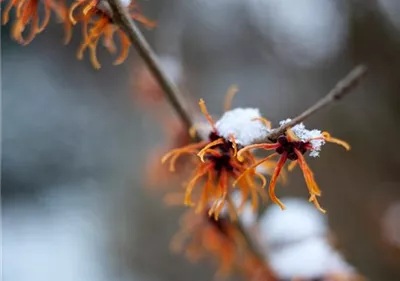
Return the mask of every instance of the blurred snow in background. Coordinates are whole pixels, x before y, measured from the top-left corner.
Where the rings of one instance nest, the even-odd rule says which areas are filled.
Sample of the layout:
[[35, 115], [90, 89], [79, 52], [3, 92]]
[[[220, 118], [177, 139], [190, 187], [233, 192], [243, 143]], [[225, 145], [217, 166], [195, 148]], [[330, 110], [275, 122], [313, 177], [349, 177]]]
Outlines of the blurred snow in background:
[[274, 54], [287, 63], [299, 66], [309, 66], [322, 64], [337, 57], [345, 46], [347, 38], [348, 21], [347, 10], [340, 10], [336, 2], [329, 0], [300, 0], [296, 1], [286, 0], [250, 0], [247, 5], [250, 12], [250, 18], [263, 35], [271, 41]]

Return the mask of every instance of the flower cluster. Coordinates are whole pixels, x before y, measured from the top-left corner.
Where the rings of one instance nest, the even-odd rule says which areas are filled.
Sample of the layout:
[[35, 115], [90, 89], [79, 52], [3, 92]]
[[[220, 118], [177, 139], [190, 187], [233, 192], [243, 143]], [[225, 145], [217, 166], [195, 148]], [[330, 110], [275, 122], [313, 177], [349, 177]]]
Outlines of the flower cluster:
[[[266, 183], [265, 176], [255, 169], [249, 169], [259, 163], [250, 151], [244, 152], [238, 157], [238, 151], [253, 142], [266, 136], [269, 131], [269, 121], [261, 117], [258, 109], [248, 108], [244, 109], [239, 108], [228, 111], [215, 123], [207, 110], [204, 101], [200, 100], [199, 104], [202, 112], [208, 121], [209, 130], [203, 131], [204, 139], [196, 143], [190, 144], [181, 148], [173, 149], [162, 158], [163, 163], [169, 161], [170, 171], [175, 171], [175, 163], [184, 154], [195, 155], [197, 164], [193, 174], [185, 188], [184, 204], [188, 206], [196, 206], [196, 211], [200, 213], [207, 209], [210, 216], [214, 215], [214, 219], [218, 219], [220, 213], [226, 208], [232, 219], [236, 219], [236, 209], [227, 196], [233, 191], [233, 182], [236, 182], [236, 187], [241, 194], [242, 201], [238, 207], [239, 212], [250, 197], [251, 199], [253, 210], [257, 210], [259, 203], [259, 197], [266, 199], [263, 187]], [[199, 185], [203, 186], [200, 192], [193, 192]], [[197, 195], [196, 200], [192, 200], [192, 194]], [[202, 125], [203, 129], [207, 126]]]
[[[83, 40], [79, 48], [77, 55], [78, 59], [82, 59], [84, 51], [88, 49], [90, 52], [90, 59], [94, 68], [99, 69], [101, 66], [97, 58], [96, 49], [100, 38], [103, 37], [103, 44], [111, 54], [116, 53], [117, 49], [113, 37], [116, 32], [119, 36], [121, 44], [121, 51], [119, 56], [115, 59], [114, 64], [117, 65], [123, 63], [127, 58], [130, 45], [130, 42], [126, 34], [117, 26], [113, 23], [111, 10], [106, 0], [76, 0], [69, 9], [65, 0], [43, 0], [43, 4], [45, 12], [44, 18], [40, 24], [39, 20], [39, 11], [41, 0], [10, 0], [3, 12], [2, 19], [3, 26], [9, 21], [11, 8], [15, 8], [16, 19], [12, 28], [12, 38], [21, 44], [25, 45], [31, 42], [35, 36], [42, 32], [48, 24], [53, 10], [56, 13], [59, 19], [63, 22], [66, 35], [64, 41], [66, 45], [70, 41], [72, 34], [72, 27], [79, 22], [82, 24], [82, 32]], [[149, 20], [141, 14], [138, 4], [133, 0], [124, 0], [123, 3], [128, 9], [132, 19], [142, 23], [147, 27], [152, 28], [156, 25], [154, 22]], [[26, 37], [23, 36], [24, 31], [30, 23], [30, 30]]]
[[[344, 141], [331, 137], [329, 133], [316, 130], [307, 130], [302, 123], [295, 125], [288, 129], [273, 142], [267, 138], [272, 131], [270, 122], [261, 116], [259, 110], [254, 108], [238, 108], [226, 111], [218, 121], [214, 122], [207, 110], [204, 101], [200, 100], [199, 104], [202, 112], [207, 119], [210, 130], [200, 141], [171, 151], [162, 158], [163, 163], [169, 161], [171, 171], [175, 171], [175, 162], [184, 154], [194, 155], [197, 159], [197, 163], [194, 173], [185, 188], [184, 204], [188, 206], [197, 206], [196, 211], [201, 212], [210, 206], [209, 215], [213, 215], [217, 219], [227, 202], [227, 207], [231, 217], [235, 219], [236, 207], [230, 203], [229, 195], [235, 188], [241, 192], [242, 203], [238, 205], [239, 212], [250, 197], [254, 211], [258, 208], [258, 196], [264, 197], [263, 189], [267, 184], [265, 173], [272, 175], [268, 185], [269, 197], [283, 209], [284, 205], [275, 194], [275, 188], [279, 178], [285, 179], [284, 165], [291, 160], [287, 170], [291, 171], [297, 164], [301, 169], [310, 194], [309, 201], [314, 203], [320, 211], [325, 212], [320, 206], [317, 197], [321, 196], [321, 191], [316, 182], [313, 173], [305, 160], [304, 154], [308, 153], [312, 157], [317, 157], [322, 147], [327, 141], [338, 144], [349, 150], [350, 146]], [[254, 155], [255, 149], [273, 150], [273, 153], [261, 159], [257, 159]], [[202, 186], [200, 194], [195, 202], [192, 199], [193, 190], [197, 189]], [[281, 126], [286, 124], [290, 119], [279, 122]], [[270, 160], [279, 156], [277, 161]]]
[[[328, 142], [336, 143], [342, 146], [347, 150], [351, 150], [349, 144], [341, 140], [331, 137], [328, 132], [322, 132], [318, 130], [307, 130], [304, 125], [300, 123], [286, 130], [286, 132], [279, 137], [275, 143], [265, 143], [249, 145], [241, 150], [238, 154], [239, 158], [244, 153], [246, 153], [253, 148], [276, 151], [263, 159], [265, 160], [279, 156], [279, 158], [269, 184], [269, 193], [271, 200], [279, 205], [283, 209], [285, 208], [284, 204], [276, 197], [275, 191], [276, 183], [282, 169], [287, 161], [292, 161], [288, 168], [290, 172], [297, 164], [301, 169], [310, 194], [309, 201], [314, 203], [315, 205], [320, 211], [325, 212], [325, 210], [320, 207], [317, 197], [321, 196], [321, 191], [315, 180], [314, 175], [305, 160], [304, 154], [308, 152], [310, 156], [315, 157], [319, 156], [321, 146]], [[281, 126], [292, 120], [288, 119], [280, 122]]]

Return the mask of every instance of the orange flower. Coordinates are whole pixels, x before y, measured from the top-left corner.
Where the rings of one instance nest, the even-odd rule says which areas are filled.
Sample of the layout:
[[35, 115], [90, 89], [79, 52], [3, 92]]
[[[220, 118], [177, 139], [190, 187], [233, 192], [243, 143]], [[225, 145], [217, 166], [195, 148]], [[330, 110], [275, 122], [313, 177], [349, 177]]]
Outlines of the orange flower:
[[171, 245], [171, 250], [175, 252], [184, 252], [187, 258], [192, 262], [196, 262], [202, 258], [214, 257], [219, 264], [219, 268], [216, 275], [222, 277], [227, 276], [234, 269], [237, 264], [237, 252], [245, 249], [245, 242], [240, 234], [229, 222], [226, 218], [222, 218], [218, 221], [213, 218], [208, 216], [206, 212], [201, 214], [195, 214], [191, 209], [182, 216], [180, 222], [181, 228], [177, 234], [172, 238]]
[[186, 145], [190, 143], [191, 139], [185, 127], [181, 122], [181, 121], [174, 118], [172, 119], [164, 116], [164, 119], [160, 118], [160, 121], [164, 130], [163, 139], [164, 145], [151, 150], [145, 169], [146, 175], [146, 183], [149, 187], [158, 189], [166, 184], [171, 185], [172, 183], [176, 183], [182, 178], [182, 174], [185, 175], [191, 171], [188, 169], [193, 169], [193, 162], [194, 158], [187, 154], [188, 157], [183, 157], [176, 162], [176, 169], [179, 170], [179, 174], [173, 174], [169, 171], [168, 167], [160, 163], [160, 158], [173, 148]]
[[175, 252], [183, 252], [191, 262], [196, 262], [201, 259], [205, 259], [214, 258], [219, 265], [216, 277], [226, 277], [234, 271], [244, 276], [245, 280], [256, 281], [261, 281], [276, 280], [271, 271], [266, 265], [264, 261], [248, 250], [247, 243], [242, 234], [232, 222], [227, 217], [221, 216], [218, 221], [207, 215], [207, 211], [200, 214], [197, 214], [190, 209], [188, 212], [184, 213], [180, 220], [180, 230], [173, 237], [171, 243], [171, 250]]
[[[285, 134], [280, 136], [276, 143], [267, 143], [250, 145], [242, 149], [238, 153], [238, 157], [252, 149], [258, 148], [268, 150], [275, 150], [275, 153], [272, 154], [255, 164], [246, 171], [237, 179], [239, 180], [249, 172], [255, 168], [264, 161], [273, 157], [280, 155], [280, 157], [277, 163], [269, 185], [269, 193], [271, 200], [279, 205], [283, 209], [285, 208], [284, 204], [278, 199], [275, 193], [275, 188], [277, 180], [287, 160], [293, 161], [289, 166], [289, 170], [292, 170], [297, 163], [303, 173], [310, 195], [309, 201], [314, 203], [315, 205], [320, 211], [325, 212], [325, 210], [321, 208], [316, 197], [321, 196], [321, 191], [316, 182], [313, 173], [306, 162], [303, 154], [309, 151], [311, 156], [318, 156], [320, 148], [325, 142], [330, 142], [338, 144], [349, 150], [350, 148], [349, 144], [341, 140], [331, 137], [329, 133], [316, 130], [310, 131], [305, 129], [303, 124], [299, 124], [292, 128], [287, 130]], [[284, 120], [281, 124], [285, 122]]]
[[[21, 44], [25, 45], [31, 42], [35, 36], [44, 30], [48, 23], [51, 15], [51, 10], [54, 10], [65, 24], [66, 35], [65, 42], [69, 41], [71, 33], [71, 26], [67, 14], [67, 10], [65, 0], [43, 0], [44, 9], [45, 13], [43, 21], [39, 24], [39, 12], [38, 12], [40, 0], [10, 0], [4, 10], [2, 17], [2, 25], [6, 24], [9, 20], [9, 13], [14, 6], [16, 10], [16, 19], [12, 28], [12, 38]], [[23, 37], [23, 33], [26, 27], [30, 22], [31, 24], [30, 30], [26, 38]]]
[[[78, 50], [77, 56], [79, 60], [83, 59], [83, 54], [86, 49], [89, 49], [90, 53], [90, 57], [92, 64], [95, 69], [99, 69], [101, 66], [97, 58], [96, 50], [99, 39], [103, 36], [103, 44], [111, 54], [116, 53], [116, 48], [113, 37], [115, 32], [117, 32], [120, 38], [121, 44], [121, 50], [120, 55], [114, 60], [114, 65], [118, 65], [124, 62], [128, 56], [129, 48], [131, 44], [127, 35], [117, 26], [112, 23], [111, 13], [109, 5], [105, 0], [77, 0], [71, 7], [69, 11], [69, 18], [74, 26], [78, 21], [82, 23], [83, 42]], [[149, 28], [155, 27], [155, 23], [149, 20], [142, 15], [136, 2], [132, 0], [127, 7], [132, 18], [133, 19], [142, 23]], [[78, 8], [78, 13], [74, 17], [74, 13]]]
[[[233, 190], [232, 185], [232, 181], [237, 181], [239, 190], [241, 193], [242, 201], [239, 205], [238, 210], [240, 211], [249, 197], [251, 197], [253, 210], [258, 209], [258, 195], [265, 199], [264, 190], [256, 182], [256, 178], [260, 179], [265, 186], [266, 180], [264, 176], [254, 170], [244, 174], [247, 169], [257, 161], [249, 150], [241, 154], [241, 157], [237, 157], [237, 152], [242, 146], [239, 142], [248, 141], [248, 137], [241, 139], [236, 139], [234, 134], [229, 134], [229, 137], [224, 137], [228, 131], [226, 125], [222, 123], [222, 118], [215, 124], [207, 110], [203, 100], [200, 100], [199, 104], [202, 112], [205, 116], [211, 128], [208, 139], [179, 148], [173, 150], [167, 154], [162, 158], [162, 162], [170, 161], [170, 170], [175, 172], [175, 163], [181, 155], [188, 154], [197, 155], [197, 165], [192, 177], [186, 186], [184, 205], [191, 206], [197, 205], [196, 212], [203, 212], [211, 204], [208, 213], [217, 219], [224, 207], [229, 193]], [[262, 131], [264, 124], [258, 120], [254, 120], [253, 116], [255, 112], [253, 109], [239, 109], [239, 113], [251, 114], [249, 122], [259, 122], [256, 127]], [[192, 200], [192, 194], [199, 184], [203, 185], [195, 204]], [[236, 219], [236, 211], [234, 206], [228, 202], [228, 211], [232, 219]], [[238, 179], [241, 174], [245, 175]], [[217, 127], [222, 128], [218, 131]], [[224, 114], [231, 113], [229, 111]], [[231, 116], [227, 119], [231, 120]]]

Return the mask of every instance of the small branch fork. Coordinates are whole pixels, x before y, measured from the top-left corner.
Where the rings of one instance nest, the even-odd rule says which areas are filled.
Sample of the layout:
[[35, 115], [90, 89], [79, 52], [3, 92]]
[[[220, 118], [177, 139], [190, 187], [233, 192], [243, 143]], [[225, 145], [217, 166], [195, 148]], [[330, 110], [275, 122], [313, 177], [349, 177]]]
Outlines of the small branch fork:
[[[193, 119], [183, 98], [179, 90], [173, 82], [169, 79], [162, 69], [156, 55], [136, 25], [131, 19], [126, 9], [122, 4], [120, 0], [108, 0], [112, 11], [114, 23], [124, 30], [135, 48], [148, 67], [151, 72], [165, 93], [170, 104], [175, 110], [179, 117], [188, 129], [192, 128], [194, 123]], [[350, 72], [345, 78], [338, 82], [336, 86], [323, 98], [286, 124], [272, 131], [263, 142], [275, 142], [279, 136], [286, 132], [287, 129], [300, 123], [313, 114], [332, 103], [341, 99], [349, 93], [367, 73], [367, 68], [363, 65], [359, 65]], [[242, 234], [247, 243], [248, 247], [251, 252], [262, 260], [262, 256], [257, 250], [252, 241], [239, 221], [232, 222]], [[275, 281], [273, 276], [269, 281]]]

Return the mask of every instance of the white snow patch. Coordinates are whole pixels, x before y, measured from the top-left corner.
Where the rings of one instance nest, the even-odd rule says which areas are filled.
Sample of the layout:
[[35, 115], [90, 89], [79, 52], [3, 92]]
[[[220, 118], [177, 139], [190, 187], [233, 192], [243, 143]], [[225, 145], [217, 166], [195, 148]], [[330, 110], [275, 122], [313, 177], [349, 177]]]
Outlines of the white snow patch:
[[258, 120], [253, 120], [256, 118], [260, 118], [261, 116], [259, 109], [253, 108], [237, 108], [232, 110], [225, 112], [221, 118], [216, 122], [216, 128], [219, 135], [224, 138], [229, 140], [230, 136], [234, 136], [237, 143], [241, 145], [246, 146], [251, 144], [258, 140], [265, 138], [270, 131], [263, 122]]
[[[291, 128], [291, 129], [294, 133], [301, 141], [306, 142], [310, 141], [312, 148], [309, 155], [312, 157], [318, 157], [321, 150], [322, 145], [326, 144], [324, 139], [318, 139], [310, 140], [314, 138], [322, 137], [322, 133], [320, 130], [316, 129], [310, 130], [306, 129], [303, 123], [300, 123]], [[291, 121], [291, 119], [285, 119], [287, 120], [283, 120], [279, 123], [281, 126]]]

